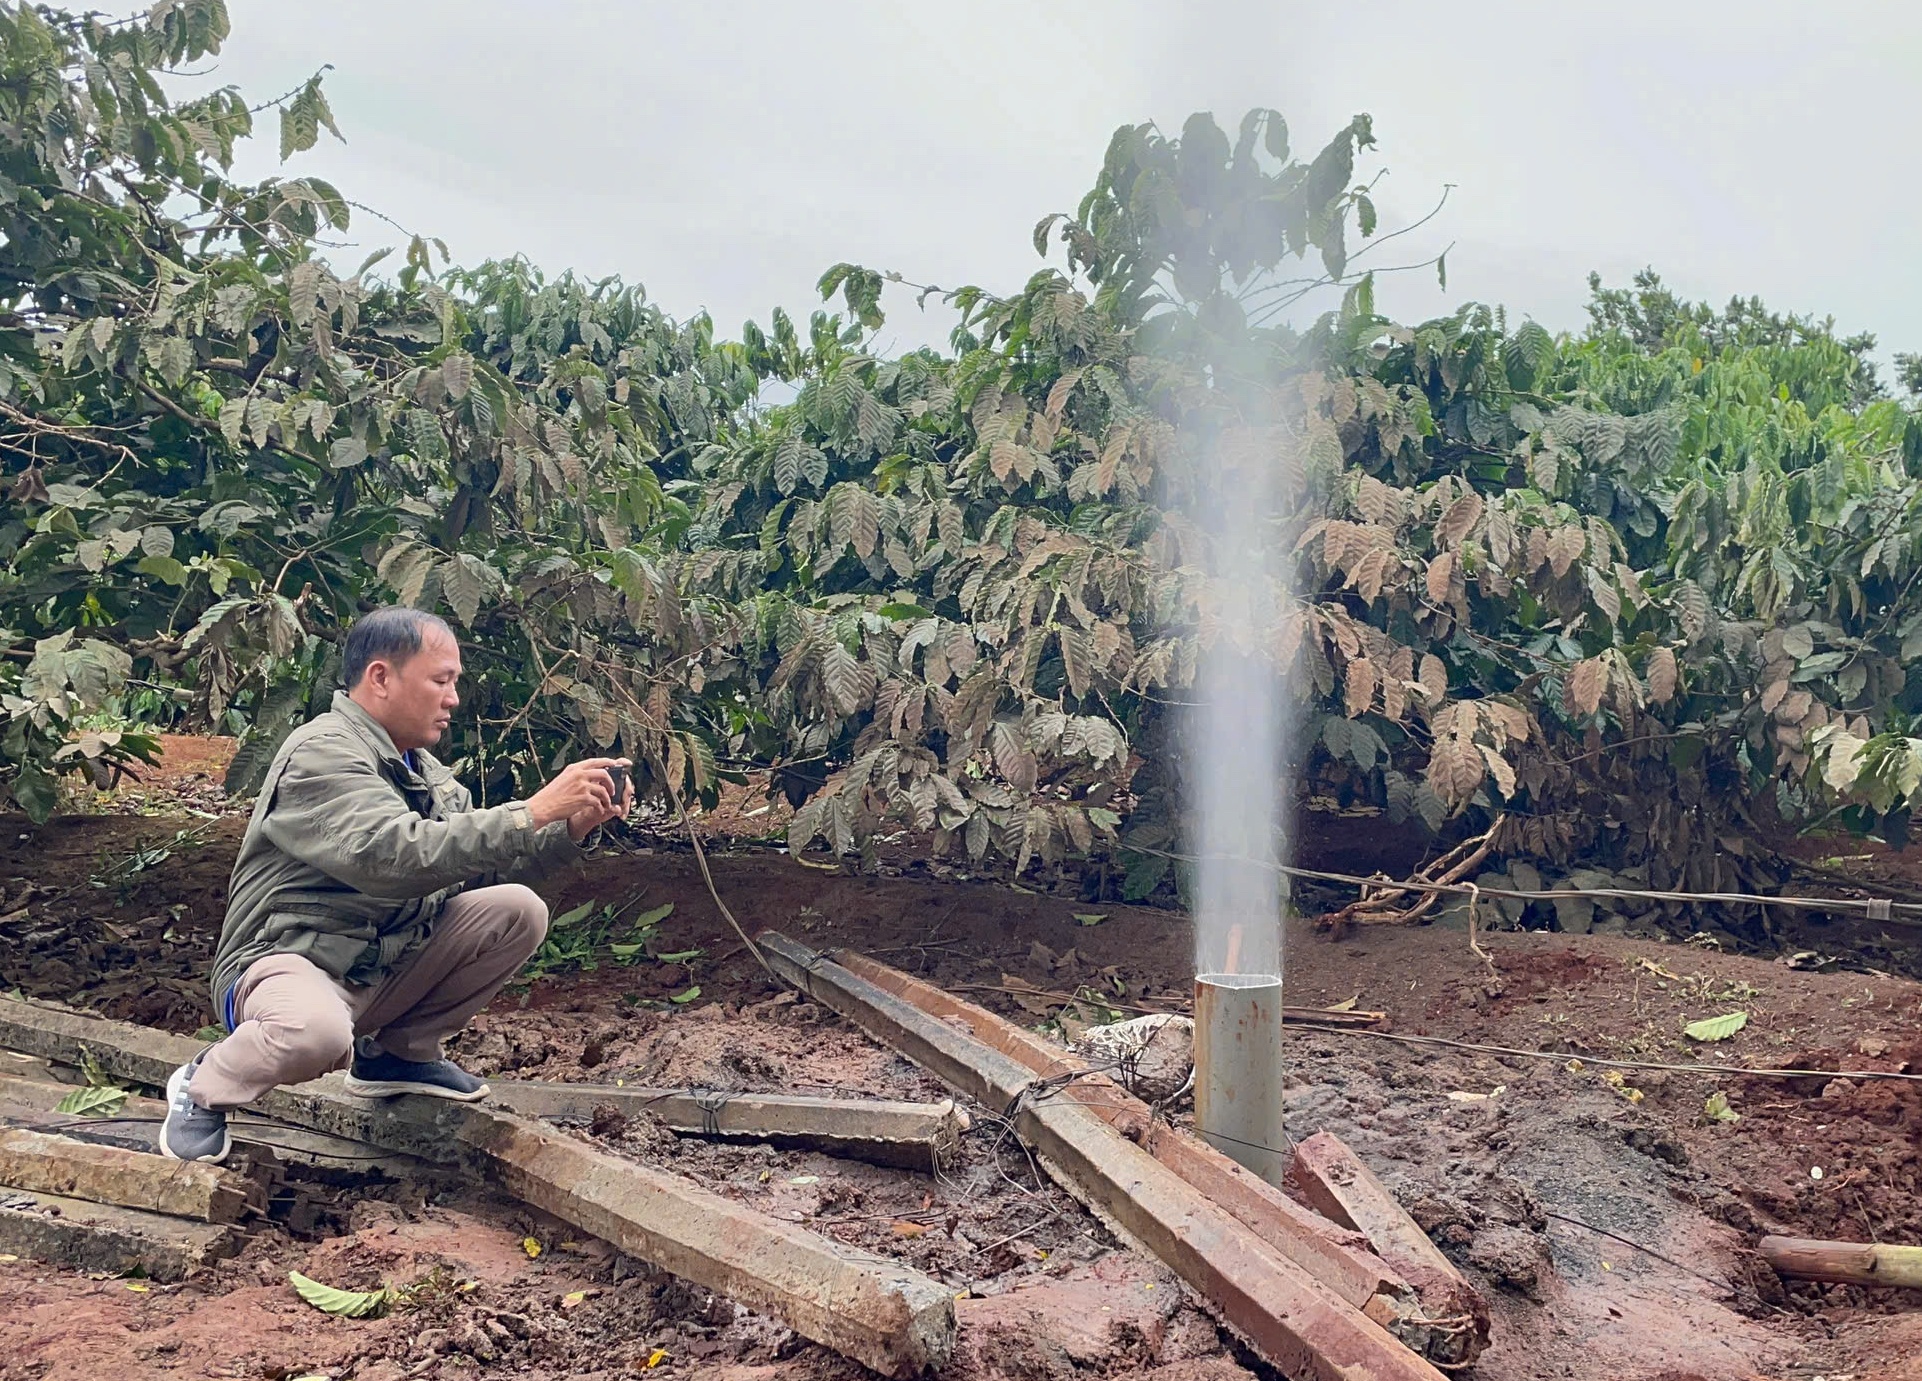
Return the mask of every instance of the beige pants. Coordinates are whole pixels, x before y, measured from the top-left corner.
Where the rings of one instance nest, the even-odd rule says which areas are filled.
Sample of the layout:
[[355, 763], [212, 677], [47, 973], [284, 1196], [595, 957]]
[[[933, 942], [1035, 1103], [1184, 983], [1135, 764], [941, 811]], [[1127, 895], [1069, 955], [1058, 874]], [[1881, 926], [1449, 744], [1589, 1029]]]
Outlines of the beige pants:
[[189, 1087], [193, 1100], [203, 1108], [226, 1109], [249, 1104], [274, 1088], [314, 1078], [349, 1065], [357, 1035], [374, 1037], [383, 1051], [409, 1062], [442, 1059], [442, 1041], [462, 1029], [524, 965], [546, 937], [548, 907], [530, 888], [514, 883], [462, 892], [445, 905], [428, 940], [403, 965], [372, 986], [340, 984], [302, 956], [273, 954], [249, 965], [235, 986], [235, 1030], [204, 1056]]

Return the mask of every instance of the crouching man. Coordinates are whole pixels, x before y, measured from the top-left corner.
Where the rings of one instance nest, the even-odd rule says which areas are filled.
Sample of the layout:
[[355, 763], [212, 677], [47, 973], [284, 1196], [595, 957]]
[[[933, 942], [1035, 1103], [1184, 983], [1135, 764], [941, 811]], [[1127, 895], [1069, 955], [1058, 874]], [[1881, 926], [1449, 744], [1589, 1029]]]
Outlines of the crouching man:
[[171, 1076], [159, 1149], [174, 1160], [218, 1162], [230, 1151], [227, 1113], [275, 1089], [348, 1066], [347, 1089], [368, 1098], [413, 1093], [472, 1102], [488, 1094], [487, 1085], [445, 1058], [441, 1047], [515, 975], [544, 940], [549, 913], [541, 898], [521, 883], [579, 856], [579, 845], [598, 825], [625, 814], [633, 796], [620, 759], [592, 759], [571, 764], [526, 801], [474, 810], [468, 794], [426, 750], [441, 739], [457, 706], [461, 658], [455, 637], [444, 621], [414, 609], [388, 608], [369, 613], [350, 630], [343, 652], [343, 683], [329, 710], [289, 735], [263, 781], [233, 872], [212, 979], [213, 1001], [228, 1035]]

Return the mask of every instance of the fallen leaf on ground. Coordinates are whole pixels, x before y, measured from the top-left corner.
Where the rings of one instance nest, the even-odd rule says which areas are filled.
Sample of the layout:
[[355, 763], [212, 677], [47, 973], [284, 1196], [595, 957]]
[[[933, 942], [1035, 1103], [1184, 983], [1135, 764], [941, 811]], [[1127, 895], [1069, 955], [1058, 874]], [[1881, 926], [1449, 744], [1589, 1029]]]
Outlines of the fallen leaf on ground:
[[347, 1291], [315, 1281], [297, 1272], [290, 1272], [288, 1279], [303, 1300], [322, 1312], [344, 1318], [370, 1318], [384, 1312], [393, 1297], [393, 1292], [385, 1288], [372, 1291]]
[[1684, 1027], [1684, 1035], [1694, 1040], [1705, 1042], [1715, 1042], [1729, 1039], [1744, 1028], [1748, 1020], [1748, 1013], [1743, 1009], [1716, 1017], [1691, 1023]]

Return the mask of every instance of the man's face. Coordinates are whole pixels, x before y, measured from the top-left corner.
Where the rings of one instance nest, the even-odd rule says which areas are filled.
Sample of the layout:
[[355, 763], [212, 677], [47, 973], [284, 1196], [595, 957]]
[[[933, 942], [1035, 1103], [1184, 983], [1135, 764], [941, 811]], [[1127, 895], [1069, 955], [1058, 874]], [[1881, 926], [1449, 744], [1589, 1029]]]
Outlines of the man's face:
[[397, 665], [380, 658], [369, 664], [354, 698], [380, 722], [401, 752], [430, 747], [441, 739], [459, 702], [457, 684], [463, 667], [456, 639], [435, 626], [423, 629], [421, 650]]

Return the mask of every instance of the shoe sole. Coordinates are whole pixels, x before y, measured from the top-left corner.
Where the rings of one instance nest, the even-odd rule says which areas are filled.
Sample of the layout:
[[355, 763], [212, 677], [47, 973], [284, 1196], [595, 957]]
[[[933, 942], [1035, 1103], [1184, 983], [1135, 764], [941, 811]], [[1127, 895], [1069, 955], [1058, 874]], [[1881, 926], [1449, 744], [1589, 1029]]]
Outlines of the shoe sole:
[[[164, 1120], [157, 1136], [157, 1149], [164, 1158], [183, 1163], [221, 1164], [231, 1154], [232, 1140], [230, 1131], [224, 1131], [221, 1147], [216, 1154], [196, 1157], [185, 1157], [174, 1152], [167, 1144], [167, 1128]], [[169, 1079], [166, 1090], [169, 1106], [178, 1094], [182, 1074], [187, 1071], [178, 1068]]]
[[461, 1092], [438, 1085], [403, 1081], [362, 1081], [349, 1074], [344, 1081], [345, 1090], [352, 1095], [367, 1098], [390, 1098], [411, 1094], [415, 1094], [466, 1103], [477, 1102], [487, 1097], [491, 1091], [485, 1082], [472, 1092]]

